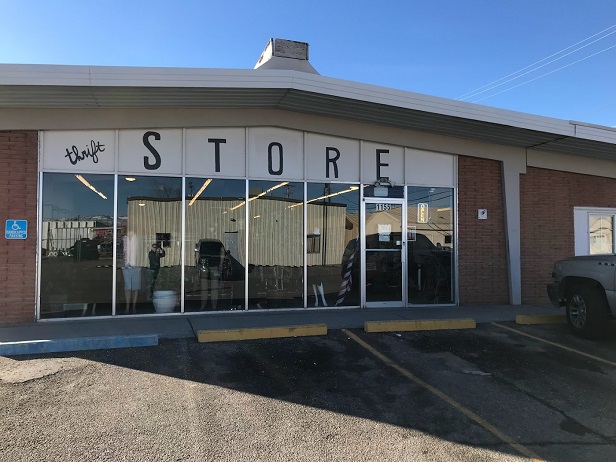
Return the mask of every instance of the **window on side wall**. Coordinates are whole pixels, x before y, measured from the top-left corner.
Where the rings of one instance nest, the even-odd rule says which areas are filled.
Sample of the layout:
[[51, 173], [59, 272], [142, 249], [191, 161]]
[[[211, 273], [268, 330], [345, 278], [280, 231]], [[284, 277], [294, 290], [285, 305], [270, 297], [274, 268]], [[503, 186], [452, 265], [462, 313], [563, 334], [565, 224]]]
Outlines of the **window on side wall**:
[[616, 218], [616, 209], [590, 208], [574, 208], [575, 255], [594, 255], [611, 254], [615, 252], [614, 244], [614, 225]]

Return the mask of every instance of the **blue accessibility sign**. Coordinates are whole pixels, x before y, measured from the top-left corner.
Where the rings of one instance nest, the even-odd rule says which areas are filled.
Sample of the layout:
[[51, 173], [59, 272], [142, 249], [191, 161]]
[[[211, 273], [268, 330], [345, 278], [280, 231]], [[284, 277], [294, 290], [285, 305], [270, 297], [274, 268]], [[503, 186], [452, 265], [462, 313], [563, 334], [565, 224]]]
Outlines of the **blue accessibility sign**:
[[5, 239], [27, 239], [27, 232], [28, 224], [27, 220], [6, 220]]

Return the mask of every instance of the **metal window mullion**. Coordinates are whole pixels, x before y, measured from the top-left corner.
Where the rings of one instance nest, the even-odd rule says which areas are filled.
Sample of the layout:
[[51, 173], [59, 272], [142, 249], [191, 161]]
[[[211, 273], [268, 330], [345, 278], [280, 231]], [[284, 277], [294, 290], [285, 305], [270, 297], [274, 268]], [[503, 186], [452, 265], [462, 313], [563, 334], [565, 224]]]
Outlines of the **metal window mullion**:
[[249, 258], [249, 239], [250, 227], [248, 218], [249, 214], [248, 210], [249, 206], [248, 198], [249, 190], [249, 181], [248, 177], [249, 167], [248, 163], [249, 147], [248, 143], [249, 133], [248, 126], [245, 129], [245, 180], [245, 195], [244, 193], [245, 209], [245, 253], [244, 276], [244, 285], [245, 295], [244, 300], [245, 304], [244, 309], [246, 312], [249, 308], [249, 282], [248, 278]]
[[452, 255], [453, 261], [451, 263], [454, 273], [450, 276], [454, 278], [454, 284], [450, 284], [452, 292], [453, 290], [452, 299], [456, 306], [460, 304], [459, 295], [460, 294], [459, 287], [459, 266], [458, 243], [458, 211], [459, 207], [458, 200], [458, 157], [454, 156], [454, 182], [452, 203], [451, 205], [453, 209], [452, 217], [453, 223], [453, 229], [454, 235], [452, 239], [452, 244], [454, 247], [454, 251]]
[[119, 130], [115, 130], [114, 135], [115, 140], [114, 153], [114, 193], [113, 216], [113, 241], [112, 262], [113, 266], [112, 281], [112, 310], [111, 315], [112, 317], [116, 315], [117, 307], [117, 255], [118, 242], [117, 244], [118, 204], [119, 174], [118, 175], [119, 165]]
[[408, 199], [406, 181], [405, 179], [405, 184], [403, 188], [403, 199], [401, 207], [401, 238], [402, 250], [401, 254], [402, 268], [402, 279], [401, 283], [402, 293], [402, 303], [404, 307], [408, 306], [408, 246], [407, 239], [408, 235], [407, 231], [408, 227]]
[[35, 319], [40, 321], [40, 316], [41, 308], [40, 304], [41, 296], [41, 279], [42, 257], [42, 244], [43, 212], [43, 175], [41, 157], [44, 145], [44, 132], [39, 131], [38, 134], [39, 138], [38, 143], [38, 170], [39, 174], [37, 211], [38, 215], [37, 230], [37, 264], [36, 283], [35, 288], [36, 292], [35, 297]]
[[185, 243], [185, 231], [186, 209], [186, 205], [185, 201], [186, 193], [185, 188], [186, 182], [186, 178], [182, 176], [182, 197], [181, 204], [182, 208], [181, 221], [181, 239], [180, 243], [181, 259], [180, 258], [181, 266], [181, 275], [180, 296], [181, 298], [180, 303], [181, 313], [184, 313], [185, 309], [185, 295], [185, 253], [184, 249]]
[[186, 222], [186, 177], [185, 166], [186, 144], [186, 130], [184, 127], [182, 130], [182, 194], [181, 203], [181, 237], [180, 244], [181, 260], [180, 258], [181, 266], [181, 274], [180, 297], [180, 312], [185, 313], [185, 250], [184, 250], [186, 238], [185, 236], [186, 230], [185, 226]]
[[307, 308], [308, 297], [307, 294], [307, 289], [308, 285], [307, 280], [307, 201], [307, 183], [305, 180], [303, 183], [303, 234], [302, 238], [303, 246], [303, 307]]
[[117, 281], [117, 250], [118, 246], [117, 243], [118, 235], [117, 237], [118, 203], [118, 176], [117, 172], [114, 176], [114, 193], [113, 216], [113, 240], [112, 263], [113, 267], [112, 280], [112, 311], [111, 315], [114, 316], [116, 313]]

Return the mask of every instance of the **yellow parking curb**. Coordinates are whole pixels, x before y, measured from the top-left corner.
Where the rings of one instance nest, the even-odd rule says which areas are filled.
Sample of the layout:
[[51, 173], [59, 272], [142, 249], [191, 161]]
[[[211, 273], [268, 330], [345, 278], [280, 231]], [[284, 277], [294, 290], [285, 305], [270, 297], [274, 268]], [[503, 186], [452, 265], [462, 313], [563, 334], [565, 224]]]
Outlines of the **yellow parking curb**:
[[315, 324], [313, 325], [281, 326], [258, 328], [229, 329], [223, 330], [201, 330], [197, 332], [197, 338], [199, 343], [230, 341], [264, 339], [292, 337], [310, 336], [327, 335], [327, 324]]
[[542, 324], [562, 324], [566, 323], [566, 317], [563, 315], [516, 315], [516, 323], [525, 325]]
[[382, 332], [405, 331], [427, 331], [436, 330], [459, 329], [472, 329], [476, 328], [476, 322], [474, 319], [466, 318], [464, 319], [424, 320], [371, 321], [365, 322], [364, 327], [365, 332]]

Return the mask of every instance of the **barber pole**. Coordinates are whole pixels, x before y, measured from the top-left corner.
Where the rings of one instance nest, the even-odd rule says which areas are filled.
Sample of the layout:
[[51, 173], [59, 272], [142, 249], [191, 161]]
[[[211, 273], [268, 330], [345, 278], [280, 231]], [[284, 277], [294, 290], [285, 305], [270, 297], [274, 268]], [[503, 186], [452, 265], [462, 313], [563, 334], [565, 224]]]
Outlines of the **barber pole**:
[[335, 306], [338, 306], [342, 304], [345, 298], [347, 293], [351, 291], [352, 283], [352, 269], [357, 249], [357, 240], [356, 245], [348, 259], [344, 271], [341, 286], [338, 294], [338, 298], [336, 302]]

